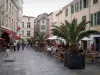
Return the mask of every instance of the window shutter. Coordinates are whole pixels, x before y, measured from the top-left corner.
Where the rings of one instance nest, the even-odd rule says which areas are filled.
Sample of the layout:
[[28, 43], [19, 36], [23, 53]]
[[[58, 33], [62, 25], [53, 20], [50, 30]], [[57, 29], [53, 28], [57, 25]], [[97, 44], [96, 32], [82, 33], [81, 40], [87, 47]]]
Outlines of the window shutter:
[[100, 25], [100, 10], [97, 14], [97, 24]]
[[93, 26], [93, 14], [91, 14], [91, 26]]

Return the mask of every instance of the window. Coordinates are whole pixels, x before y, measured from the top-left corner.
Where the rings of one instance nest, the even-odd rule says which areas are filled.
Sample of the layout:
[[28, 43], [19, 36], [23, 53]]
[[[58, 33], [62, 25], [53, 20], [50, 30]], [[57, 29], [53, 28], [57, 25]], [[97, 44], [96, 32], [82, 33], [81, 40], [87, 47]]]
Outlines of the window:
[[2, 0], [2, 4], [4, 7], [4, 0]]
[[43, 24], [41, 27], [42, 30], [45, 30], [45, 26]]
[[77, 13], [79, 10], [79, 3], [77, 3]]
[[82, 18], [83, 19], [81, 20], [86, 22], [86, 16], [83, 16]]
[[6, 27], [8, 27], [8, 15], [6, 15]]
[[24, 31], [22, 31], [22, 35], [24, 36]]
[[10, 4], [10, 14], [11, 12], [11, 2]]
[[30, 21], [30, 18], [28, 18], [28, 21]]
[[76, 18], [75, 23], [77, 26], [77, 20]]
[[12, 7], [12, 16], [13, 14], [13, 5]]
[[65, 16], [68, 16], [68, 7], [65, 11]]
[[44, 23], [44, 19], [43, 18], [42, 23]]
[[32, 27], [30, 26], [30, 22], [27, 22], [27, 28], [28, 28]]
[[100, 25], [100, 11], [98, 12], [97, 12], [93, 14], [91, 14], [91, 22], [92, 20], [91, 26], [96, 25]]
[[10, 25], [11, 27], [11, 17], [9, 17], [9, 24], [8, 24], [11, 29]]
[[75, 12], [77, 12], [77, 3], [75, 3]]
[[80, 10], [82, 10], [82, 0], [80, 0]]
[[99, 3], [98, 2], [98, 0], [93, 0], [93, 4]]
[[83, 0], [83, 4], [84, 2], [83, 7], [86, 8], [88, 7], [88, 0]]
[[30, 37], [30, 31], [27, 31], [27, 37]]
[[13, 30], [13, 18], [12, 21], [12, 27], [11, 27]]
[[24, 22], [22, 24], [24, 29]]
[[6, 0], [6, 8], [8, 11], [8, 0]]
[[14, 22], [14, 31], [15, 29], [15, 20]]
[[2, 18], [2, 24], [4, 27], [4, 12], [2, 10], [2, 16], [1, 14]]
[[94, 13], [94, 25], [97, 25], [97, 13]]
[[71, 13], [74, 13], [74, 5], [71, 5]]

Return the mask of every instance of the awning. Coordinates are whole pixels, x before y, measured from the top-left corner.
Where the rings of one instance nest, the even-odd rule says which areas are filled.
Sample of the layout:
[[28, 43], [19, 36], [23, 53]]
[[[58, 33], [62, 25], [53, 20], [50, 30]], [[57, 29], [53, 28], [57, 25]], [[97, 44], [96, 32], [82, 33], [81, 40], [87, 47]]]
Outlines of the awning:
[[2, 38], [0, 38], [0, 45], [6, 44], [6, 40]]
[[15, 33], [8, 29], [1, 27], [0, 28], [2, 28], [2, 31], [7, 33], [11, 35], [17, 40], [21, 39], [19, 38], [21, 37], [18, 37]]

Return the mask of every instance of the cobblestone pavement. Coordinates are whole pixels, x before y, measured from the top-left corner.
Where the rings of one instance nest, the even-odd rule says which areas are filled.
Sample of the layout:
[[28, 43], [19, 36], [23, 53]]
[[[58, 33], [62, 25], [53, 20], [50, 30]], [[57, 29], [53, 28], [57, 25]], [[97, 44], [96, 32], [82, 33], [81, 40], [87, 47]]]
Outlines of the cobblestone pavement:
[[6, 59], [15, 60], [14, 62], [4, 62], [0, 64], [0, 75], [100, 75], [100, 65], [87, 64], [86, 67], [86, 69], [82, 70], [78, 69], [74, 70], [71, 70], [66, 67], [63, 66], [63, 63], [61, 63], [52, 57], [46, 55], [46, 54], [39, 52], [35, 52], [34, 50], [30, 49], [28, 50], [26, 50], [22, 51], [22, 50], [18, 52], [12, 52], [10, 53], [10, 57], [0, 57], [0, 62], [6, 60]]

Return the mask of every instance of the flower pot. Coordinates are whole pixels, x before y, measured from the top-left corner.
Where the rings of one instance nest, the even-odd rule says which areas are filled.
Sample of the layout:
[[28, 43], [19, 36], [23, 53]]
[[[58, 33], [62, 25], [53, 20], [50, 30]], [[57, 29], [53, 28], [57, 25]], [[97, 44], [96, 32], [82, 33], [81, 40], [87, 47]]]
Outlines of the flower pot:
[[85, 55], [80, 54], [76, 53], [65, 53], [65, 57], [64, 66], [65, 66], [71, 69], [84, 69], [85, 67]]

